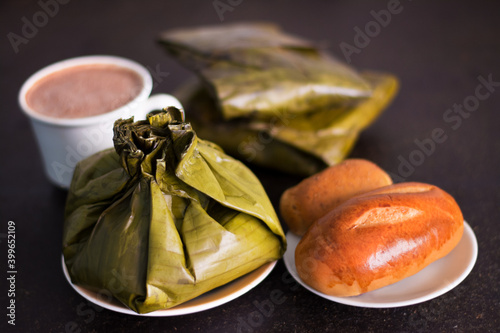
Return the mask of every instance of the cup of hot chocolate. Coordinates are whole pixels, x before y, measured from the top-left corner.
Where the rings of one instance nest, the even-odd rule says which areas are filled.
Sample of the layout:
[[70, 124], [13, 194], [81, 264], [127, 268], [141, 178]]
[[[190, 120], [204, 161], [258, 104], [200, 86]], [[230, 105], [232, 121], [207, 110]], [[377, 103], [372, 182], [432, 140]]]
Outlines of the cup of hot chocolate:
[[132, 117], [136, 120], [145, 119], [147, 113], [153, 110], [173, 106], [182, 109], [180, 102], [173, 96], [166, 94], [151, 95], [153, 84], [151, 75], [145, 67], [131, 60], [114, 56], [86, 56], [64, 60], [48, 66], [40, 70], [27, 79], [19, 93], [19, 103], [21, 108], [29, 118], [38, 143], [46, 174], [51, 182], [63, 188], [69, 188], [74, 168], [79, 161], [95, 153], [113, 146], [113, 126], [115, 119]]

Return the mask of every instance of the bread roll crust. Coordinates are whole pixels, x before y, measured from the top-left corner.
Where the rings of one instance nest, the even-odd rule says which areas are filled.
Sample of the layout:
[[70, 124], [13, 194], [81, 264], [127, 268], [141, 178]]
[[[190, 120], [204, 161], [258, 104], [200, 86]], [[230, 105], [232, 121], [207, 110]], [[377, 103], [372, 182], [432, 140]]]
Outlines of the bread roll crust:
[[361, 159], [347, 159], [341, 163], [330, 167], [317, 174], [305, 179], [295, 186], [286, 190], [283, 194], [280, 201], [280, 213], [283, 219], [291, 231], [300, 236], [304, 235], [308, 228], [317, 220], [337, 206], [348, 199], [359, 194], [367, 192], [374, 189], [392, 184], [390, 176], [375, 164], [367, 160]]
[[460, 241], [463, 231], [463, 217], [459, 207], [452, 196], [435, 186], [421, 183], [401, 183], [377, 189], [350, 199], [320, 219], [312, 225], [297, 246], [295, 254], [297, 272], [304, 282], [324, 294], [335, 296], [355, 296], [396, 282], [416, 273], [434, 261], [447, 255]]

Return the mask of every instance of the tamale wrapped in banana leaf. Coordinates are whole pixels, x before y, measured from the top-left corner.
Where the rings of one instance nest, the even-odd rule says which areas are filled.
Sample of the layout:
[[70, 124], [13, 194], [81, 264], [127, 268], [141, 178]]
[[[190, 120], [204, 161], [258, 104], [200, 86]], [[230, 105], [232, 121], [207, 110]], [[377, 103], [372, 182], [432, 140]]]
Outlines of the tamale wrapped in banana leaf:
[[100, 152], [80, 162], [76, 167], [66, 203], [63, 237], [63, 253], [66, 266], [73, 283], [94, 290], [106, 290], [125, 305], [138, 313], [146, 313], [175, 306], [235, 279], [269, 262], [279, 259], [286, 249], [286, 241], [280, 223], [263, 187], [253, 173], [239, 161], [225, 154], [217, 145], [199, 138], [188, 123], [184, 122], [180, 111], [171, 107], [166, 110], [149, 113], [148, 120], [133, 122], [133, 119], [117, 120], [114, 127], [114, 148]]
[[165, 32], [160, 36], [160, 42], [172, 56], [199, 76], [201, 82], [180, 88], [178, 96], [184, 104], [187, 116], [197, 131], [219, 145], [230, 154], [245, 161], [288, 172], [308, 175], [341, 161], [351, 150], [360, 132], [372, 123], [393, 98], [398, 88], [398, 81], [393, 75], [371, 71], [360, 73], [339, 61], [313, 43], [285, 33], [273, 24], [240, 23], [236, 24], [179, 29]]

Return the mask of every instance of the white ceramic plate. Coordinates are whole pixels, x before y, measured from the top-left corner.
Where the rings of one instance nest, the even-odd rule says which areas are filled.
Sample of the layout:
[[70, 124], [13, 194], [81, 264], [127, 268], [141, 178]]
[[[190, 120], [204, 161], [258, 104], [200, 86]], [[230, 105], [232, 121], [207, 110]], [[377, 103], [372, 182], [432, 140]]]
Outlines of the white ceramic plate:
[[156, 311], [144, 314], [139, 314], [131, 310], [115, 299], [110, 299], [106, 295], [102, 295], [77, 285], [75, 285], [71, 282], [63, 257], [62, 264], [64, 274], [67, 280], [73, 288], [82, 296], [88, 300], [104, 308], [114, 311], [126, 314], [141, 316], [161, 317], [182, 315], [194, 313], [210, 309], [221, 305], [237, 298], [252, 289], [268, 276], [276, 264], [276, 261], [268, 263], [249, 273], [227, 284], [217, 288], [189, 301], [169, 309]]
[[353, 306], [373, 308], [386, 308], [406, 306], [423, 302], [439, 296], [451, 290], [463, 281], [471, 271], [476, 261], [478, 252], [477, 241], [473, 231], [466, 221], [464, 224], [464, 232], [461, 240], [455, 248], [446, 256], [434, 262], [416, 274], [391, 285], [358, 296], [348, 297], [336, 297], [324, 294], [305, 284], [298, 275], [295, 264], [295, 249], [301, 238], [288, 231], [286, 236], [288, 245], [284, 258], [285, 265], [293, 277], [305, 288], [318, 295], [332, 301]]

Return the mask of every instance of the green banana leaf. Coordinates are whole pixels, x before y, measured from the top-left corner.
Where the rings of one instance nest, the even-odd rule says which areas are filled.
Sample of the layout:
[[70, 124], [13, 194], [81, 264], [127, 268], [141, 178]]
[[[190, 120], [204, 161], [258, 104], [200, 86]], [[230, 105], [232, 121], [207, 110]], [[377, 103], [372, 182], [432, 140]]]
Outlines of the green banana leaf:
[[275, 109], [286, 108], [288, 113], [300, 114], [309, 112], [311, 107], [322, 108], [332, 108], [342, 104], [354, 105], [371, 96], [370, 85], [354, 71], [327, 54], [311, 46], [312, 44], [281, 32], [277, 26], [257, 24], [233, 24], [225, 26], [214, 26], [168, 31], [161, 34], [160, 41], [167, 51], [183, 64], [201, 75], [219, 101], [222, 114], [225, 120], [248, 115], [266, 120], [274, 116]]
[[243, 161], [306, 177], [343, 160], [352, 149], [361, 131], [371, 124], [390, 103], [398, 91], [398, 79], [389, 74], [369, 71], [360, 73], [337, 60], [313, 43], [282, 32], [277, 26], [270, 24], [239, 23], [234, 24], [171, 30], [161, 34], [159, 41], [170, 55], [198, 75], [200, 83], [189, 83], [179, 89], [176, 94], [185, 107], [187, 117], [201, 136], [219, 145], [229, 154]]
[[129, 308], [139, 313], [146, 313], [175, 306], [231, 281], [271, 261], [279, 259], [286, 249], [286, 240], [278, 218], [261, 184], [254, 174], [240, 162], [227, 155], [215, 144], [199, 139], [189, 124], [183, 121], [181, 112], [173, 107], [163, 111], [150, 113], [147, 121], [116, 120], [114, 130], [114, 148], [100, 152], [80, 162], [75, 169], [66, 204], [63, 237], [63, 253], [66, 266], [73, 283], [95, 290], [107, 291]]
[[179, 88], [176, 94], [183, 104], [188, 118], [197, 132], [203, 137], [221, 146], [229, 154], [243, 161], [293, 174], [305, 176], [314, 174], [329, 166], [341, 162], [351, 151], [361, 131], [370, 125], [390, 102], [398, 89], [398, 81], [393, 75], [371, 71], [361, 73], [362, 77], [371, 85], [373, 93], [371, 98], [353, 107], [346, 106], [332, 110], [326, 109], [298, 116], [289, 114], [286, 109], [275, 112], [275, 118], [268, 121], [244, 118], [226, 120], [218, 116], [216, 102], [204, 86], [196, 82], [190, 82]]

